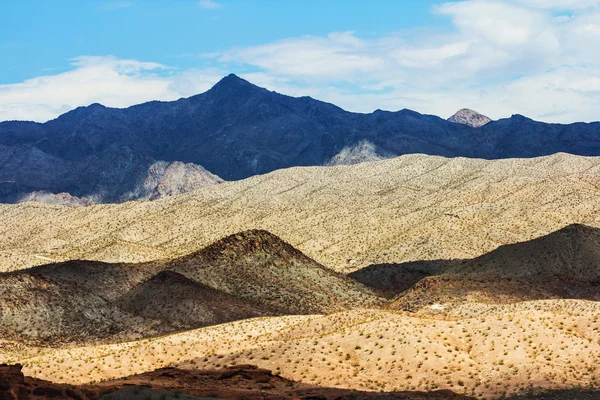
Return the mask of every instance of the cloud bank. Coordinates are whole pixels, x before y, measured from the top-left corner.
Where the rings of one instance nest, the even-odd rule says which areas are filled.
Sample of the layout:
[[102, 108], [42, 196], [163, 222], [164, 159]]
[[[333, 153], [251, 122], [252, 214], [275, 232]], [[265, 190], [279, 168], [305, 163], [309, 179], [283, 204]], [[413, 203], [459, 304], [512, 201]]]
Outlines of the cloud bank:
[[16, 84], [0, 85], [0, 119], [26, 119], [44, 121], [77, 106], [98, 102], [109, 106], [122, 107], [152, 99], [171, 100], [205, 91], [228, 72], [235, 72], [254, 83], [289, 95], [307, 95], [336, 104], [351, 111], [370, 112], [378, 108], [392, 110], [406, 108], [447, 117], [461, 107], [472, 108], [493, 118], [507, 117], [515, 112], [549, 122], [600, 121], [600, 52], [595, 51], [600, 40], [600, 0], [522, 0], [504, 1], [468, 0], [438, 4], [431, 11], [452, 21], [452, 29], [444, 32], [423, 29], [401, 32], [375, 38], [364, 38], [352, 32], [333, 32], [326, 36], [309, 36], [284, 39], [256, 46], [228, 49], [198, 58], [199, 69], [181, 70], [150, 62], [117, 59], [113, 57], [78, 57], [72, 60], [72, 70], [59, 74], [39, 77]]

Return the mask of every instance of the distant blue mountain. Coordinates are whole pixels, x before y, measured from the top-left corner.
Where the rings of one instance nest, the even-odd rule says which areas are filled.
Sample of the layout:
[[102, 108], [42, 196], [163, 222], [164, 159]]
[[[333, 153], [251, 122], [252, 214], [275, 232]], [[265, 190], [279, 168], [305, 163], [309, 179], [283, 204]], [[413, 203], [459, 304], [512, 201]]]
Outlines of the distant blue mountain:
[[493, 159], [515, 157], [532, 157], [564, 152], [581, 155], [600, 155], [600, 123], [550, 124], [534, 121], [521, 115], [490, 122], [478, 128], [407, 110], [392, 112], [378, 110], [369, 114], [350, 113], [336, 106], [307, 97], [294, 98], [260, 88], [232, 74], [224, 78], [205, 93], [171, 102], [153, 101], [123, 109], [108, 108], [98, 104], [78, 108], [45, 123], [10, 121], [0, 123], [0, 200], [6, 202], [16, 201], [23, 193], [42, 190], [54, 193], [67, 192], [75, 196], [95, 196], [98, 201], [116, 202], [131, 198], [128, 193], [143, 180], [150, 165], [156, 161], [178, 161], [197, 164], [226, 180], [236, 180], [286, 167], [325, 165], [341, 151], [367, 142], [376, 153], [384, 157], [413, 153]]

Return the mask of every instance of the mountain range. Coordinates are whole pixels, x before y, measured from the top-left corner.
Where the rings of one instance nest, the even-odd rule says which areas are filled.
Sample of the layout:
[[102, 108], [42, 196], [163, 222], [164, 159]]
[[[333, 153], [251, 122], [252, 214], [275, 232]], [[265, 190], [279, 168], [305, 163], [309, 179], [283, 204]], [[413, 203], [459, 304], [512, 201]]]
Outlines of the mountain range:
[[[404, 109], [396, 112], [378, 110], [369, 114], [351, 113], [333, 105], [307, 97], [294, 98], [263, 89], [230, 74], [205, 93], [171, 102], [153, 101], [123, 109], [110, 108], [97, 104], [77, 108], [45, 123], [10, 121], [0, 123], [0, 202], [16, 202], [26, 199], [73, 203], [110, 202], [152, 198], [185, 191], [224, 180], [237, 180], [287, 167], [343, 164], [415, 153], [453, 157], [460, 156], [493, 159], [516, 157], [532, 157], [564, 152], [580, 155], [600, 155], [600, 123], [550, 124], [535, 121], [520, 115], [494, 121], [469, 110], [462, 110], [449, 120]], [[170, 163], [183, 163], [177, 165], [178, 174], [169, 174]]]

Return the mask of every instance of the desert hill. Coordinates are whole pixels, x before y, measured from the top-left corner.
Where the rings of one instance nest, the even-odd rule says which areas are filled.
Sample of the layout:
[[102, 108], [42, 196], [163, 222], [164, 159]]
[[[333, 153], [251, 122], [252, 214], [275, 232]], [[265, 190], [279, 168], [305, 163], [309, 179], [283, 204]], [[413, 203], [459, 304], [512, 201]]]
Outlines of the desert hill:
[[72, 283], [42, 276], [30, 271], [19, 271], [10, 273], [0, 274], [0, 332], [4, 338], [11, 338], [17, 340], [37, 341], [46, 343], [71, 341], [76, 342], [88, 342], [109, 337], [115, 340], [124, 340], [159, 334], [165, 331], [157, 326], [159, 321], [147, 320], [121, 310], [110, 301]]
[[48, 264], [28, 269], [27, 272], [33, 274], [61, 281], [72, 285], [111, 301], [116, 299], [128, 292], [141, 282], [150, 278], [163, 269], [163, 264], [159, 262], [154, 262], [135, 264], [108, 263], [86, 260], [73, 260], [61, 263]]
[[[393, 112], [377, 110], [369, 114], [351, 113], [333, 105], [306, 97], [294, 98], [260, 88], [234, 75], [228, 75], [204, 93], [170, 102], [154, 101], [122, 109], [110, 108], [97, 104], [77, 108], [43, 124], [19, 121], [0, 122], [0, 201], [15, 202], [33, 192], [64, 193], [95, 202], [118, 202], [189, 190], [189, 181], [154, 165], [174, 163], [185, 164], [188, 176], [197, 188], [218, 176], [226, 180], [237, 180], [283, 168], [344, 163], [418, 153], [451, 157], [473, 157], [490, 159], [543, 156], [559, 152], [590, 156], [600, 156], [600, 123], [548, 124], [517, 115], [480, 125], [488, 119], [473, 112], [462, 111], [453, 119], [459, 123], [405, 109]], [[155, 179], [154, 173], [164, 171], [164, 179]], [[37, 196], [41, 200], [58, 201], [49, 196]], [[154, 181], [156, 190], [146, 186]]]
[[600, 300], [600, 229], [579, 224], [572, 224], [548, 235], [525, 242], [502, 246], [489, 253], [471, 260], [447, 261], [441, 273], [425, 278], [410, 289], [391, 306], [413, 310], [435, 303], [446, 304], [464, 301], [500, 303], [537, 299], [558, 298], [577, 298], [595, 300]]
[[113, 264], [81, 260], [41, 266], [19, 271], [0, 273], [0, 333], [6, 338], [32, 340], [43, 342], [76, 342], [129, 340], [248, 318], [270, 315], [327, 313], [357, 307], [375, 307], [385, 303], [371, 289], [356, 281], [327, 269], [269, 232], [253, 230], [239, 233], [218, 241], [200, 251], [178, 259], [137, 264]]
[[488, 160], [409, 155], [386, 160], [348, 166], [292, 168], [239, 181], [205, 187], [190, 193], [152, 202], [129, 202], [124, 204], [77, 207], [31, 203], [0, 206], [0, 270], [14, 270], [50, 262], [84, 259], [116, 263], [171, 259], [189, 254], [226, 236], [245, 230], [259, 228], [273, 233], [321, 264], [340, 272], [351, 272], [372, 264], [395, 264], [412, 261], [456, 259], [469, 259], [489, 252], [502, 245], [525, 241], [542, 236], [575, 222], [600, 227], [600, 158], [557, 154], [551, 156], [527, 159]]
[[240, 298], [199, 283], [174, 272], [166, 270], [161, 272], [140, 284], [119, 298], [116, 302], [119, 308], [132, 314], [151, 319], [163, 321], [180, 329], [189, 329], [243, 319], [276, 314], [272, 311], [264, 309]]
[[419, 261], [396, 264], [378, 264], [370, 265], [348, 274], [348, 276], [372, 288], [388, 298], [390, 298], [409, 289], [423, 278], [433, 275], [439, 275], [448, 268], [457, 262], [454, 260], [430, 260], [428, 261]]
[[265, 306], [269, 309], [285, 314], [312, 313], [327, 313], [355, 307], [371, 307], [383, 304], [369, 288], [351, 279], [327, 269], [269, 232], [261, 230], [251, 230], [227, 237], [194, 254], [174, 260], [168, 264], [168, 268], [189, 278], [222, 291]]
[[545, 300], [502, 305], [464, 304], [454, 313], [442, 318], [432, 315], [372, 310], [354, 310], [325, 315], [301, 315], [250, 319], [164, 336], [130, 342], [80, 347], [48, 348], [21, 347], [1, 340], [0, 362], [23, 362], [26, 375], [55, 382], [85, 384], [100, 380], [115, 379], [173, 366], [188, 370], [207, 370], [233, 365], [253, 364], [293, 381], [320, 386], [371, 391], [439, 390], [448, 389], [458, 393], [488, 398], [501, 398], [512, 394], [527, 393], [533, 388], [552, 390], [580, 387], [597, 390], [600, 380], [597, 364], [600, 303], [580, 300]]
[[516, 278], [524, 278], [535, 283], [544, 283], [551, 279], [557, 279], [565, 283], [572, 282], [587, 283], [594, 286], [600, 285], [600, 229], [582, 224], [571, 224], [561, 229], [544, 236], [525, 242], [501, 246], [497, 249], [476, 259], [457, 264], [443, 271], [454, 274], [477, 273], [484, 274], [495, 273]]

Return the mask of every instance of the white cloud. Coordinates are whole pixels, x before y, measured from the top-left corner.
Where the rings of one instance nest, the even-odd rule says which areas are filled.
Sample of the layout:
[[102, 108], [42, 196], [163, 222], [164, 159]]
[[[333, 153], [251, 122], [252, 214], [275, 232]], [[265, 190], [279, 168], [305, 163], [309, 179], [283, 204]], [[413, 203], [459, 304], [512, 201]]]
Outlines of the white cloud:
[[78, 106], [97, 102], [112, 107], [124, 107], [154, 99], [161, 100], [173, 100], [205, 91], [222, 77], [223, 71], [208, 70], [194, 71], [175, 71], [157, 63], [118, 59], [112, 56], [100, 57], [81, 56], [72, 60], [73, 70], [54, 75], [43, 76], [27, 80], [17, 84], [0, 85], [0, 120], [16, 119], [40, 121], [51, 119]]
[[208, 9], [217, 9], [222, 7], [223, 6], [219, 3], [213, 0], [200, 0], [198, 4], [201, 8]]
[[112, 106], [124, 106], [153, 99], [169, 100], [205, 91], [223, 75], [231, 71], [254, 71], [241, 75], [254, 83], [282, 93], [298, 96], [307, 95], [330, 102], [353, 111], [370, 112], [377, 108], [393, 110], [408, 108], [445, 117], [462, 107], [473, 108], [496, 119], [518, 113], [542, 120], [557, 122], [600, 120], [600, 52], [594, 51], [600, 39], [600, 1], [584, 0], [466, 0], [442, 3], [431, 11], [451, 20], [453, 28], [445, 32], [422, 29], [374, 38], [364, 38], [352, 32], [333, 32], [326, 36], [307, 36], [284, 39], [256, 46], [237, 48], [202, 55], [198, 61], [204, 65], [219, 65], [217, 69], [176, 70], [160, 64], [104, 57], [80, 57], [73, 60], [73, 71], [36, 78], [17, 84], [0, 86], [0, 120], [10, 118], [45, 120], [78, 105], [100, 102]]
[[384, 61], [373, 54], [369, 47], [374, 44], [357, 39], [350, 31], [342, 33], [332, 33], [327, 38], [306, 36], [298, 39], [284, 40], [270, 44], [227, 51], [218, 57], [219, 62], [239, 62], [260, 67], [273, 73], [308, 78], [321, 78], [326, 79], [341, 76], [348, 78], [354, 75], [369, 71], [373, 72], [378, 70], [384, 65]]
[[546, 9], [561, 10], [576, 10], [586, 8], [600, 7], [600, 0], [519, 0], [520, 5], [529, 7], [534, 8]]
[[[214, 57], [222, 62], [238, 63], [261, 69], [257, 74], [268, 88], [296, 94], [308, 94], [356, 111], [368, 112], [380, 107], [395, 110], [406, 107], [447, 117], [462, 106], [471, 107], [497, 118], [519, 113], [543, 120], [563, 122], [600, 119], [597, 109], [600, 102], [600, 92], [595, 75], [600, 69], [600, 53], [594, 51], [600, 38], [600, 1], [584, 0], [532, 0], [522, 1], [467, 0], [444, 3], [433, 8], [433, 12], [451, 19], [455, 29], [443, 34], [420, 33], [417, 37], [401, 34], [365, 40], [350, 32], [331, 34], [325, 37], [308, 37], [292, 38], [258, 46], [230, 50]], [[569, 11], [557, 17], [554, 11]]]

